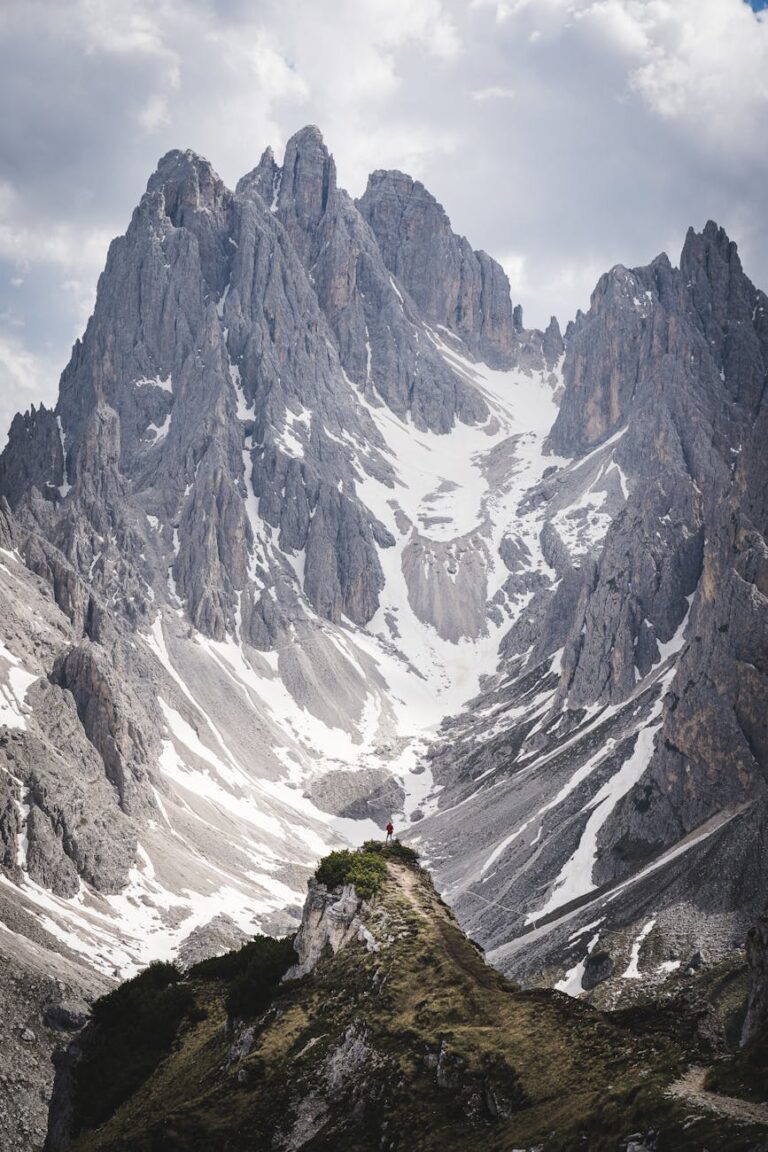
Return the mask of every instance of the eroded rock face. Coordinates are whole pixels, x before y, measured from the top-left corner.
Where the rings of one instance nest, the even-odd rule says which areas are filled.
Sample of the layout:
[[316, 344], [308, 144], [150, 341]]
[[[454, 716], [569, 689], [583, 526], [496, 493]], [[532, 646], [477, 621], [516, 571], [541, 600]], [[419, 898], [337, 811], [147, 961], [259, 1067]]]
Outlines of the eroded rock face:
[[350, 771], [329, 771], [311, 782], [306, 793], [321, 809], [351, 819], [373, 819], [383, 828], [391, 818], [392, 814], [401, 810], [404, 797], [402, 786], [383, 769], [369, 768], [357, 768]]
[[[761, 856], [749, 847], [764, 836], [768, 755], [764, 719], [768, 692], [765, 536], [768, 531], [764, 443], [768, 417], [764, 388], [768, 367], [768, 300], [744, 275], [734, 245], [710, 222], [701, 234], [688, 232], [678, 271], [662, 256], [644, 269], [616, 268], [599, 280], [590, 310], [569, 329], [564, 364], [564, 396], [549, 439], [553, 451], [575, 460], [552, 470], [526, 497], [520, 510], [542, 516], [541, 549], [559, 579], [556, 591], [527, 572], [526, 542], [510, 532], [500, 552], [510, 573], [509, 590], [526, 588], [531, 598], [501, 644], [506, 663], [464, 720], [453, 719], [433, 750], [433, 772], [452, 787], [444, 796], [446, 811], [462, 800], [467, 836], [438, 815], [422, 829], [432, 852], [448, 844], [472, 879], [457, 904], [469, 928], [511, 972], [532, 973], [560, 948], [566, 972], [584, 947], [568, 939], [578, 924], [597, 920], [591, 893], [633, 880], [610, 906], [614, 925], [643, 927], [650, 892], [664, 879], [665, 903], [692, 906], [679, 941], [671, 917], [663, 926], [668, 939], [696, 949], [711, 937], [725, 953], [753, 921], [766, 875]], [[539, 913], [556, 919], [575, 899], [580, 918], [526, 943], [525, 936]], [[559, 511], [575, 474], [598, 468], [580, 507]], [[592, 524], [600, 545], [577, 554], [574, 543]], [[460, 893], [465, 884], [450, 864], [442, 880]], [[601, 510], [612, 508], [601, 529], [592, 494], [604, 489]], [[488, 835], [482, 850], [471, 845], [478, 832]], [[484, 780], [494, 803], [472, 786]]]
[[9, 435], [9, 446], [0, 456], [0, 490], [6, 500], [15, 505], [27, 491], [34, 486], [47, 498], [54, 499], [58, 494], [58, 486], [63, 483], [64, 461], [61, 439], [54, 414], [42, 404], [38, 410], [33, 405], [28, 413], [15, 415]]
[[335, 954], [354, 938], [365, 943], [369, 950], [377, 950], [378, 946], [359, 914], [364, 906], [353, 885], [345, 885], [340, 891], [328, 890], [314, 879], [310, 879], [300, 928], [293, 943], [299, 960], [285, 975], [284, 980], [297, 979], [308, 974], [318, 962], [328, 947]]
[[408, 589], [409, 601], [418, 617], [432, 625], [442, 638], [455, 642], [464, 637], [475, 639], [487, 632], [487, 579], [488, 549], [480, 533], [446, 543], [429, 540], [414, 530], [403, 552], [403, 571]]
[[[162, 159], [126, 235], [112, 244], [91, 324], [64, 374], [56, 416], [42, 409], [16, 424], [3, 459], [4, 490], [20, 517], [54, 542], [77, 571], [85, 568], [133, 620], [146, 613], [161, 571], [170, 569], [173, 584], [163, 581], [170, 603], [180, 597], [196, 627], [219, 641], [233, 631], [238, 612], [253, 643], [269, 647], [297, 602], [280, 577], [285, 568], [262, 537], [264, 524], [278, 529], [281, 547], [306, 554], [304, 588], [317, 610], [335, 620], [342, 612], [362, 624], [375, 612], [382, 579], [370, 513], [356, 500], [349, 460], [327, 433], [339, 428], [368, 446], [369, 468], [388, 471], [375, 449], [380, 440], [344, 377], [334, 341], [303, 263], [302, 228], [315, 228], [309, 184], [315, 140], [299, 133], [288, 148], [297, 165], [295, 182], [283, 191], [282, 225], [247, 180], [240, 195], [227, 190], [207, 162], [192, 153], [172, 152]], [[136, 529], [136, 517], [152, 516], [166, 526], [159, 540]], [[102, 564], [106, 540], [119, 542], [120, 562], [112, 571]], [[446, 385], [460, 393], [464, 385], [439, 361]], [[277, 608], [267, 605], [259, 589], [278, 586]], [[255, 495], [263, 523], [256, 524], [247, 509]], [[34, 476], [20, 465], [26, 457], [36, 462]], [[439, 420], [453, 421], [455, 408]]]
[[129, 684], [119, 682], [117, 672], [101, 647], [87, 642], [70, 649], [57, 659], [51, 674], [53, 682], [71, 694], [86, 735], [101, 757], [107, 779], [116, 788], [122, 807], [130, 811], [132, 791], [145, 774], [148, 765], [157, 753], [157, 741], [151, 739], [152, 723]]
[[196, 928], [189, 934], [180, 946], [178, 954], [178, 963], [184, 967], [188, 968], [205, 959], [239, 949], [248, 942], [249, 938], [227, 914], [219, 914], [207, 923]]
[[[119, 793], [107, 777], [103, 760], [85, 735], [72, 696], [42, 679], [27, 693], [35, 713], [35, 725], [28, 730], [0, 731], [0, 763], [9, 778], [19, 781], [21, 800], [28, 808], [24, 828], [24, 866], [31, 879], [60, 896], [71, 897], [78, 892], [81, 878], [100, 892], [115, 893], [123, 888], [135, 853], [136, 837], [119, 806]], [[7, 859], [17, 861], [22, 830], [19, 822], [8, 821], [4, 838]]]
[[378, 238], [366, 219], [363, 201], [356, 205], [337, 187], [335, 165], [317, 129], [309, 128], [297, 134], [288, 144], [282, 172], [278, 177], [276, 215], [286, 229], [312, 279], [318, 302], [336, 338], [341, 362], [349, 378], [370, 396], [379, 395], [399, 417], [412, 416], [417, 427], [446, 433], [457, 419], [469, 423], [485, 419], [489, 413], [481, 397], [444, 363], [424, 327], [425, 314], [405, 294], [393, 278]]
[[[89, 621], [99, 605], [66, 583], [79, 576], [134, 627], [149, 625], [158, 602], [174, 609], [181, 603], [194, 627], [218, 642], [237, 632], [257, 649], [281, 648], [306, 597], [319, 616], [365, 626], [377, 612], [384, 577], [378, 552], [395, 541], [359, 496], [358, 486], [369, 477], [393, 484], [394, 472], [383, 438], [360, 399], [387, 407], [420, 430], [447, 434], [456, 423], [486, 422], [490, 411], [478, 388], [444, 356], [443, 337], [465, 341], [455, 348], [501, 363], [555, 365], [563, 344], [555, 321], [545, 334], [525, 331], [500, 267], [453, 234], [443, 211], [423, 188], [397, 173], [384, 176], [408, 191], [410, 225], [386, 231], [387, 198], [374, 195], [376, 180], [358, 205], [337, 187], [335, 164], [317, 128], [307, 127], [290, 139], [281, 166], [269, 150], [232, 193], [202, 156], [173, 150], [161, 159], [126, 233], [111, 245], [93, 316], [63, 375], [56, 412], [41, 409], [15, 421], [0, 467], [0, 488], [27, 529], [30, 566], [53, 581], [63, 610]], [[453, 271], [436, 278], [444, 252]]]
[[762, 918], [750, 931], [747, 936], [747, 956], [752, 972], [752, 984], [747, 1014], [744, 1024], [742, 1036], [742, 1044], [747, 1044], [765, 1035], [768, 1028], [768, 919]]
[[431, 324], [449, 329], [461, 338], [471, 351], [494, 367], [509, 366], [514, 360], [517, 344], [508, 280], [500, 265], [484, 252], [474, 252], [465, 238], [454, 234], [445, 211], [421, 183], [398, 171], [376, 171], [371, 176], [358, 206], [376, 236], [385, 265], [405, 287], [422, 314]]

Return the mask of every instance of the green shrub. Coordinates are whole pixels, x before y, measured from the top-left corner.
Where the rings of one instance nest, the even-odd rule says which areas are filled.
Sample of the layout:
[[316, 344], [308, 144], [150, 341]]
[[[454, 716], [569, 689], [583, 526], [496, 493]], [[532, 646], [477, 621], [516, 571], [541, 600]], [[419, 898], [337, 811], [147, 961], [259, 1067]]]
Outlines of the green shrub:
[[353, 853], [348, 850], [339, 850], [332, 852], [320, 861], [315, 872], [315, 876], [318, 882], [330, 889], [340, 887], [349, 882], [349, 878]]
[[296, 960], [293, 944], [294, 936], [279, 939], [258, 935], [255, 939], [236, 952], [216, 959], [231, 962], [230, 974], [218, 978], [230, 980], [230, 986], [226, 999], [226, 1006], [229, 1016], [247, 1018], [258, 1015], [265, 1010], [273, 997], [284, 974]]
[[294, 936], [278, 940], [269, 936], [257, 935], [239, 948], [220, 955], [202, 960], [189, 968], [189, 976], [196, 979], [232, 981], [244, 973], [252, 962], [257, 961], [275, 944], [279, 945], [290, 957], [286, 967], [296, 959], [292, 952]]
[[331, 853], [321, 860], [315, 873], [316, 879], [330, 889], [337, 888], [347, 884], [353, 884], [359, 896], [363, 899], [371, 899], [380, 889], [387, 875], [385, 862], [380, 856], [373, 853], [344, 850], [339, 850]]
[[99, 1126], [145, 1082], [171, 1047], [182, 1021], [195, 1007], [194, 995], [190, 987], [182, 983], [182, 974], [172, 963], [157, 962], [94, 1003], [91, 1019], [82, 1040], [83, 1055], [77, 1067], [73, 1106], [74, 1133]]
[[417, 851], [409, 846], [401, 843], [399, 840], [395, 839], [388, 842], [373, 840], [366, 841], [363, 845], [362, 851], [384, 856], [412, 866], [418, 865], [419, 855]]

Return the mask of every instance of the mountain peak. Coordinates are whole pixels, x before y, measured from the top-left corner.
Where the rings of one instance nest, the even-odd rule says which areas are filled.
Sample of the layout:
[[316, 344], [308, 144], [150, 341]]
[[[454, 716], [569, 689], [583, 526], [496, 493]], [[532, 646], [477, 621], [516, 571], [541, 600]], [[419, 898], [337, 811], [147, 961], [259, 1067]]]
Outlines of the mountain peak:
[[291, 137], [286, 146], [277, 205], [281, 212], [294, 213], [300, 226], [306, 231], [316, 228], [327, 209], [336, 192], [336, 170], [335, 163], [324, 142], [322, 135], [317, 127], [310, 125], [300, 130]]
[[405, 287], [429, 323], [449, 329], [461, 338], [472, 352], [496, 367], [508, 366], [513, 357], [516, 331], [507, 277], [500, 265], [484, 252], [474, 252], [465, 238], [453, 232], [448, 215], [437, 199], [419, 182], [399, 171], [379, 169], [370, 174], [366, 190], [356, 205], [374, 233], [386, 267]]
[[289, 139], [286, 146], [286, 151], [293, 146], [297, 148], [307, 148], [316, 147], [321, 149], [327, 154], [328, 150], [325, 144], [323, 135], [319, 127], [313, 124], [308, 124], [295, 132]]
[[257, 165], [250, 171], [240, 178], [236, 186], [236, 194], [250, 196], [256, 193], [264, 200], [268, 207], [272, 206], [278, 189], [281, 170], [277, 162], [272, 148], [268, 146], [264, 151]]
[[148, 182], [148, 190], [168, 181], [176, 181], [187, 178], [192, 173], [204, 172], [216, 175], [210, 162], [203, 156], [191, 149], [171, 149], [159, 159], [155, 170]]
[[361, 208], [367, 217], [380, 215], [382, 205], [386, 208], [395, 203], [401, 212], [418, 213], [424, 215], [430, 227], [439, 231], [450, 232], [451, 228], [449, 217], [442, 205], [423, 184], [406, 173], [396, 169], [377, 169], [369, 175], [366, 189], [360, 201]]
[[166, 215], [177, 225], [181, 223], [185, 210], [212, 211], [220, 207], [228, 194], [223, 182], [209, 161], [191, 149], [169, 151], [159, 161], [156, 170], [147, 183], [147, 194], [162, 193]]
[[692, 226], [688, 229], [681, 256], [681, 271], [689, 270], [695, 264], [708, 263], [712, 257], [723, 267], [729, 265], [733, 271], [743, 271], [736, 242], [731, 241], [725, 229], [710, 218], [705, 225], [702, 231], [698, 233]]

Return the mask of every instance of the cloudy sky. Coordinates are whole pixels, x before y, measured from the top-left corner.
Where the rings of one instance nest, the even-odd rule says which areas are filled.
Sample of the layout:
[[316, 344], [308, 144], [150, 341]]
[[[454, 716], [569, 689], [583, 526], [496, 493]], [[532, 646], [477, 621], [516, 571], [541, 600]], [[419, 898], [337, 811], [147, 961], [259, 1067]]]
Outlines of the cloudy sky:
[[738, 241], [747, 272], [764, 288], [768, 279], [768, 0], [361, 0], [74, 0], [3, 0], [0, 12], [0, 444], [13, 411], [55, 398], [58, 376], [91, 310], [109, 239], [124, 230], [158, 158], [171, 147], [192, 148], [208, 157], [229, 185], [254, 164], [268, 142], [279, 152], [290, 134], [306, 123], [318, 123], [337, 162], [340, 183], [358, 195], [373, 168], [401, 167], [423, 181], [445, 205], [456, 229], [503, 261], [528, 323], [543, 324], [554, 311], [563, 322], [587, 304], [597, 275], [615, 263], [644, 264], [663, 248], [676, 260], [688, 225], [714, 218]]

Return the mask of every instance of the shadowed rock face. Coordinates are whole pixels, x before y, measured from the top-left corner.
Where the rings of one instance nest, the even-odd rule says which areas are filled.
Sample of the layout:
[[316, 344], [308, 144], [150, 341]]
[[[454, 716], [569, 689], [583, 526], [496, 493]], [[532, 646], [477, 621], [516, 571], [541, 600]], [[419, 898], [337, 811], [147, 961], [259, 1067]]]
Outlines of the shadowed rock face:
[[15, 415], [9, 434], [9, 444], [0, 457], [0, 490], [4, 495], [4, 499], [14, 505], [33, 487], [38, 488], [43, 496], [52, 499], [63, 480], [64, 462], [60, 435], [53, 412], [41, 405], [38, 411], [33, 405], [28, 413]]
[[745, 1045], [760, 1038], [764, 1038], [768, 1029], [768, 921], [764, 916], [750, 931], [747, 937], [747, 955], [752, 972], [752, 985], [747, 1014], [743, 1027], [742, 1041]]

